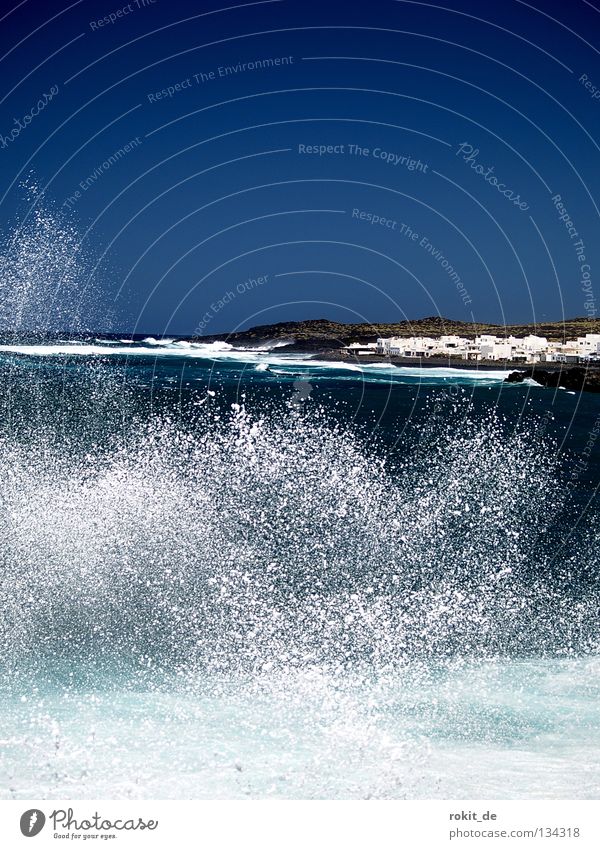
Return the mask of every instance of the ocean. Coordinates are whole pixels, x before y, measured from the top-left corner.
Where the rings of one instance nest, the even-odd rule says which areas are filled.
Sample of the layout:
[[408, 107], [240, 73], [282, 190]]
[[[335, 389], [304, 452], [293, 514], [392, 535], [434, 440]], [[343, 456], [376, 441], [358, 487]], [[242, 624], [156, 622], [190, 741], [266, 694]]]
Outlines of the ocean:
[[71, 799], [152, 798], [452, 799], [599, 798], [600, 740], [598, 513], [600, 396], [503, 383], [504, 372], [395, 368], [320, 362], [275, 348], [262, 352], [187, 341], [56, 335], [40, 339], [5, 337], [0, 345], [0, 608], [0, 797]]

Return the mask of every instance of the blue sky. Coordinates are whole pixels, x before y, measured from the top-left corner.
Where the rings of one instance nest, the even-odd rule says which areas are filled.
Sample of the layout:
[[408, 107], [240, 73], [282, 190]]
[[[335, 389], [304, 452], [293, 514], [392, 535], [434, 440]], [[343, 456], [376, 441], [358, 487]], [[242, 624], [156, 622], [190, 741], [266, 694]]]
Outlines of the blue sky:
[[[436, 314], [456, 319], [518, 323], [594, 314], [599, 271], [600, 177], [600, 9], [588, 2], [440, 0], [437, 4], [400, 0], [348, 3], [278, 0], [245, 4], [148, 0], [69, 3], [28, 0], [14, 7], [3, 3], [0, 114], [0, 222], [4, 235], [18, 238], [20, 225], [40, 206], [51, 208], [77, 227], [86, 255], [93, 257], [93, 283], [102, 306], [97, 327], [128, 331], [164, 333], [222, 332], [274, 321], [324, 317], [346, 321], [391, 321]], [[22, 181], [34, 178], [40, 190], [32, 204], [24, 196]]]

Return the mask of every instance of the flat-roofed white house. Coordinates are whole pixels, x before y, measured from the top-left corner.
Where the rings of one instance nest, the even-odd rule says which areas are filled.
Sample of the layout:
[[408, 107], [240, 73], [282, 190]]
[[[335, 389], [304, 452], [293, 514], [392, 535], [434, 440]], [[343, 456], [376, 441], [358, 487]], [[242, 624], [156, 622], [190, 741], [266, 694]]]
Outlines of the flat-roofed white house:
[[439, 337], [438, 342], [439, 352], [442, 354], [458, 356], [463, 354], [468, 343], [468, 339], [454, 335], [443, 335]]
[[481, 358], [489, 360], [510, 360], [514, 349], [510, 342], [506, 341], [496, 340], [498, 341], [482, 343], [480, 347]]
[[389, 353], [393, 356], [415, 357], [420, 358], [435, 355], [438, 351], [438, 347], [437, 340], [429, 337], [409, 337], [405, 339], [396, 339], [390, 346]]
[[476, 338], [474, 341], [472, 340], [467, 341], [462, 354], [464, 360], [472, 360], [476, 361], [481, 359], [481, 346], [478, 340]]
[[398, 341], [398, 337], [390, 337], [388, 338], [378, 338], [376, 342], [376, 353], [381, 354], [389, 355], [390, 346], [397, 341]]
[[351, 354], [360, 355], [365, 355], [377, 353], [378, 349], [377, 342], [373, 343], [364, 343], [354, 342], [344, 347], [344, 350]]
[[520, 340], [525, 349], [538, 352], [544, 349], [548, 346], [548, 341], [546, 337], [542, 337], [535, 335], [529, 335]]
[[600, 334], [587, 334], [583, 337], [578, 337], [576, 341], [577, 346], [580, 350], [581, 356], [588, 357], [591, 355], [596, 355], [600, 349]]

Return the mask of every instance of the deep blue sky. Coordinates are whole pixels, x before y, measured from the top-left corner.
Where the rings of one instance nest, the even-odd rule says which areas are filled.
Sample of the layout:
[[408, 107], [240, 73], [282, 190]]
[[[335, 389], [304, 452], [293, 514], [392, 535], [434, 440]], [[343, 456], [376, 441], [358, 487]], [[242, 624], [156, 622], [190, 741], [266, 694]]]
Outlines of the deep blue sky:
[[[286, 0], [247, 4], [161, 0], [86, 2], [27, 0], [16, 7], [4, 0], [0, 25], [1, 53], [0, 158], [2, 163], [0, 224], [5, 236], [35, 211], [25, 201], [21, 181], [32, 177], [41, 189], [36, 204], [62, 212], [79, 230], [86, 254], [98, 258], [94, 286], [102, 295], [97, 325], [136, 332], [213, 333], [281, 320], [326, 317], [349, 321], [397, 320], [434, 314], [465, 320], [518, 321], [551, 320], [594, 313], [591, 295], [582, 290], [582, 275], [600, 293], [600, 1], [588, 2], [439, 0], [437, 4], [388, 0], [357, 2]], [[219, 77], [219, 67], [284, 57], [288, 63]], [[43, 109], [11, 140], [10, 132], [52, 86], [59, 88]], [[521, 199], [523, 210], [470, 166], [492, 167], [500, 182]], [[380, 158], [379, 152], [421, 161], [416, 170]], [[337, 145], [329, 155], [299, 153], [299, 145]], [[573, 223], [570, 234], [552, 197], [558, 193]], [[353, 217], [354, 209], [389, 220], [389, 227]], [[462, 143], [479, 152], [470, 162], [456, 152]], [[183, 83], [174, 96], [158, 99], [156, 92]], [[133, 145], [108, 168], [107, 159], [133, 141]], [[193, 76], [213, 71], [215, 79], [197, 83]], [[97, 22], [122, 10], [113, 24]], [[353, 155], [350, 144], [368, 151]]]

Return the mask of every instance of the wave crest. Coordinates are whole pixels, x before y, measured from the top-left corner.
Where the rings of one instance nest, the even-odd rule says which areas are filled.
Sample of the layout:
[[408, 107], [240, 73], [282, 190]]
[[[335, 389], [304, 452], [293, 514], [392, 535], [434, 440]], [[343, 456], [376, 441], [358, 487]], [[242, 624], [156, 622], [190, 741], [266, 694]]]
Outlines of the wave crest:
[[522, 430], [509, 434], [495, 417], [479, 425], [463, 420], [458, 436], [443, 427], [424, 449], [391, 459], [317, 410], [308, 415], [282, 412], [256, 419], [237, 404], [227, 417], [205, 407], [191, 429], [164, 417], [140, 428], [112, 454], [92, 450], [78, 457], [41, 445], [25, 448], [5, 437], [0, 446], [0, 472], [4, 633], [8, 664], [53, 662], [56, 673], [75, 658], [95, 671], [103, 667], [144, 670], [178, 666], [232, 672], [321, 665], [337, 668], [369, 662], [379, 668], [417, 658], [585, 650], [594, 647], [596, 593], [575, 592], [585, 577], [574, 556], [556, 563], [541, 543], [551, 530], [561, 498], [552, 451], [535, 445]]

